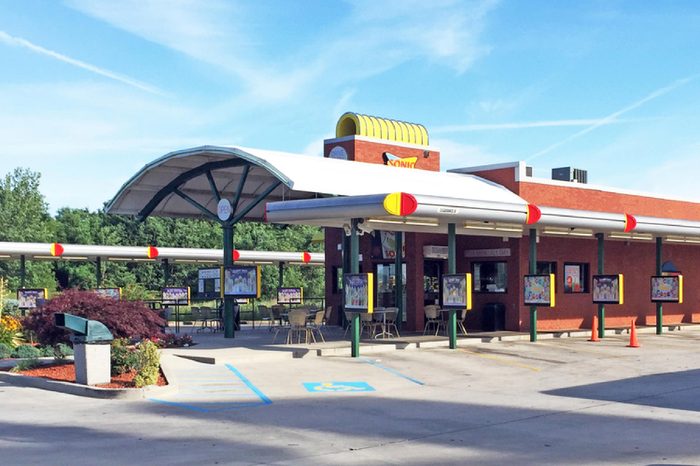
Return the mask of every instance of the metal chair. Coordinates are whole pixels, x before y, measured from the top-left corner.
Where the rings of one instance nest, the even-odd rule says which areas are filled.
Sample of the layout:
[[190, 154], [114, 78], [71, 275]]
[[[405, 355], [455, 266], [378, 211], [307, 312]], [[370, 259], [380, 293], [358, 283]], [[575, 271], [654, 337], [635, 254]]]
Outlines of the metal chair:
[[302, 309], [297, 309], [290, 311], [288, 316], [289, 324], [286, 343], [289, 344], [293, 343], [295, 335], [297, 338], [297, 343], [301, 343], [301, 335], [304, 334], [304, 343], [307, 344], [309, 339], [310, 329], [307, 325], [306, 315], [307, 316], [306, 311]]
[[375, 321], [374, 315], [367, 312], [363, 312], [365, 313], [360, 313], [361, 327], [360, 335], [366, 329], [368, 332], [368, 337], [372, 338], [375, 336], [377, 328], [382, 326], [382, 321]]
[[424, 329], [424, 336], [432, 325], [435, 327], [435, 335], [438, 335], [440, 329], [443, 325], [442, 321], [440, 317], [440, 311], [438, 305], [426, 305], [424, 309], [426, 319], [426, 323]]
[[467, 331], [464, 325], [468, 311], [466, 309], [462, 309], [460, 315], [459, 319], [457, 319], [457, 323], [458, 329], [461, 333], [462, 334], [466, 335]]
[[[392, 334], [397, 337], [401, 337], [400, 336], [396, 323], [396, 319], [398, 316], [398, 307], [387, 307], [385, 317], [385, 327], [384, 331]], [[393, 332], [391, 331], [393, 327]]]
[[312, 339], [316, 342], [315, 335], [314, 337], [314, 332], [317, 332], [321, 339], [321, 341], [325, 343], [325, 339], [322, 334], [321, 330], [324, 320], [324, 314], [325, 314], [323, 310], [319, 310], [315, 312], [314, 320], [311, 322], [310, 327]]

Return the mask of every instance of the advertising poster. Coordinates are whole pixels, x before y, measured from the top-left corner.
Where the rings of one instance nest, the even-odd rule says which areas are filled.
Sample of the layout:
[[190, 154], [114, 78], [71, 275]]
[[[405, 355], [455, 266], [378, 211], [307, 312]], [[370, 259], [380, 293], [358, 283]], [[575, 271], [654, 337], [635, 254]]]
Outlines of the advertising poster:
[[[380, 231], [381, 242], [382, 252], [382, 257], [385, 259], [394, 259], [396, 255], [396, 248], [395, 233], [388, 231]], [[405, 257], [405, 241], [402, 241], [402, 257]]]
[[253, 298], [258, 297], [259, 287], [259, 270], [257, 266], [235, 266], [224, 268], [224, 295], [243, 298]]
[[303, 300], [303, 292], [302, 288], [277, 288], [277, 304], [301, 304]]
[[369, 273], [367, 274], [346, 274], [344, 277], [344, 287], [343, 291], [344, 297], [344, 308], [348, 311], [360, 311], [373, 312], [373, 274]]
[[93, 290], [97, 294], [109, 298], [116, 300], [121, 300], [121, 288], [98, 288]]
[[17, 291], [18, 307], [21, 309], [33, 309], [37, 307], [37, 301], [39, 301], [46, 299], [46, 289], [20, 289]]
[[444, 308], [459, 309], [471, 309], [471, 274], [447, 274], [442, 276], [442, 302]]
[[651, 276], [651, 302], [660, 302], [683, 303], [683, 279], [682, 275], [677, 275], [673, 276]]
[[567, 293], [577, 293], [582, 292], [583, 286], [582, 288], [581, 266], [568, 264], [569, 265], [564, 265], [564, 291]]
[[189, 287], [165, 287], [161, 289], [162, 293], [162, 304], [181, 305], [189, 305], [190, 291]]
[[602, 304], [623, 304], [624, 300], [623, 281], [623, 276], [620, 274], [616, 275], [594, 275], [592, 283], [592, 293], [593, 303]]
[[524, 304], [532, 306], [543, 306], [554, 307], [555, 303], [554, 276], [553, 274], [549, 274], [545, 275], [524, 275]]

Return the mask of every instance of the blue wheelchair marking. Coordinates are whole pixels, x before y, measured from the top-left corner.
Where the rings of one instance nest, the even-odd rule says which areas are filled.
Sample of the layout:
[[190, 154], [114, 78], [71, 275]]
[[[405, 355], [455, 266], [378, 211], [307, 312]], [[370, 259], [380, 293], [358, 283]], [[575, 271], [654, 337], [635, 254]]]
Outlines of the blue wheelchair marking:
[[340, 393], [363, 392], [375, 391], [375, 389], [365, 382], [342, 382], [335, 381], [331, 382], [317, 382], [303, 383], [304, 387], [310, 392], [315, 393]]
[[421, 385], [425, 385], [424, 383], [416, 379], [409, 376], [403, 374], [393, 369], [378, 363], [379, 362], [368, 359], [362, 358], [361, 360], [364, 362], [384, 370], [392, 374], [416, 384]]

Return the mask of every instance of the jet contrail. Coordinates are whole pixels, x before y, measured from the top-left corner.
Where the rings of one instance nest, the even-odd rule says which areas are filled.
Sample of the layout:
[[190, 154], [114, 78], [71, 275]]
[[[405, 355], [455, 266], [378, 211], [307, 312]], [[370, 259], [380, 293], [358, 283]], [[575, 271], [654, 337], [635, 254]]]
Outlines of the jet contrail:
[[[430, 131], [433, 133], [446, 133], [461, 132], [484, 131], [495, 130], [524, 129], [554, 127], [587, 126], [597, 124], [604, 119], [573, 119], [525, 122], [504, 123], [484, 124], [450, 125], [434, 128]], [[606, 121], [605, 124], [620, 123], [626, 122], [629, 120], [615, 120], [611, 121]]]
[[645, 97], [601, 119], [597, 122], [578, 132], [571, 135], [563, 140], [553, 144], [527, 158], [526, 162], [548, 153], [557, 148], [594, 130], [617, 119], [620, 116], [639, 107], [648, 102], [664, 95], [678, 88], [683, 86], [700, 77], [700, 73], [692, 76], [678, 80], [670, 84], [651, 93]]
[[50, 57], [63, 62], [92, 72], [97, 74], [147, 92], [159, 95], [165, 95], [160, 89], [130, 78], [72, 58], [54, 51], [50, 50], [34, 44], [24, 39], [12, 36], [0, 30], [0, 41], [9, 45], [21, 47], [28, 49], [36, 53]]

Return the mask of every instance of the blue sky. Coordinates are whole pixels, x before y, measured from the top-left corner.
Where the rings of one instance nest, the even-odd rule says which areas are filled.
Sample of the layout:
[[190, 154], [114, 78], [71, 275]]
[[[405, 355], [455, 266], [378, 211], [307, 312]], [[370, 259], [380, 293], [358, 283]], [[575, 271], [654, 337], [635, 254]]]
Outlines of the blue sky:
[[700, 4], [695, 1], [592, 1], [560, 2], [525, 0], [482, 1], [418, 0], [248, 0], [244, 1], [170, 0], [64, 0], [0, 0], [0, 173], [21, 165], [42, 172], [42, 189], [53, 212], [63, 206], [98, 209], [143, 165], [170, 151], [205, 144], [238, 145], [321, 155], [323, 138], [333, 137], [336, 120], [345, 110], [425, 124], [433, 145], [442, 151], [443, 169], [523, 160], [534, 166], [536, 176], [548, 177], [552, 167], [567, 166], [588, 169], [589, 183], [700, 200], [697, 178], [700, 168]]

